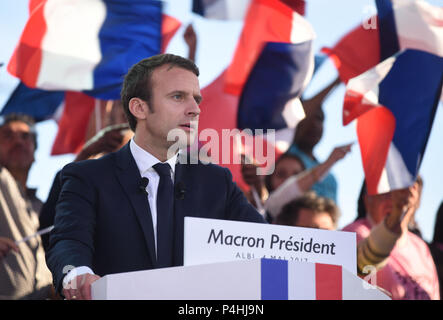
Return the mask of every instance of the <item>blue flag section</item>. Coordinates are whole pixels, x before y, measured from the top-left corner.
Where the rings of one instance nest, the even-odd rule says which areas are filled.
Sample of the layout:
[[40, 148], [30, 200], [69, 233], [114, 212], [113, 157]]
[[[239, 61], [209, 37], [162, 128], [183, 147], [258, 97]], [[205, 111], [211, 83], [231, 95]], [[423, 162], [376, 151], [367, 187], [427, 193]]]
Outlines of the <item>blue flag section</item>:
[[380, 62], [388, 58], [396, 53], [400, 51], [400, 46], [397, 34], [397, 30], [394, 12], [393, 7], [391, 0], [376, 0], [377, 9], [378, 15], [379, 26], [378, 26], [380, 46]]
[[288, 261], [284, 260], [265, 259], [261, 259], [261, 300], [288, 300]]
[[162, 2], [155, 0], [137, 0], [119, 1], [106, 0], [106, 18], [99, 32], [99, 39], [102, 56], [101, 60], [94, 70], [93, 74], [94, 82], [94, 89], [83, 92], [98, 99], [120, 99], [120, 92], [124, 76], [128, 71], [130, 67], [143, 59], [160, 53], [161, 47]]
[[395, 62], [390, 71], [379, 85], [379, 103], [389, 109], [393, 114], [396, 122], [393, 143], [401, 155], [410, 174], [416, 178], [432, 126], [442, 89], [443, 81], [443, 58], [423, 51], [409, 49], [398, 55]]
[[204, 16], [205, 16], [205, 7], [202, 1], [203, 0], [193, 0], [192, 3], [192, 12], [193, 12], [199, 15]]
[[64, 99], [64, 92], [60, 91], [48, 91], [37, 89], [28, 88], [27, 86], [20, 82], [9, 98], [1, 111], [0, 115], [5, 115], [11, 113], [23, 113], [32, 116], [35, 120], [37, 122], [46, 120], [52, 117]]
[[252, 129], [282, 129], [288, 127], [288, 125], [282, 114], [287, 103], [292, 99], [300, 97], [306, 84], [307, 78], [311, 76], [314, 62], [312, 58], [311, 47], [311, 41], [307, 41], [299, 44], [272, 42], [267, 43], [263, 49], [249, 76], [241, 95], [238, 112], [238, 128], [243, 129], [247, 128]]

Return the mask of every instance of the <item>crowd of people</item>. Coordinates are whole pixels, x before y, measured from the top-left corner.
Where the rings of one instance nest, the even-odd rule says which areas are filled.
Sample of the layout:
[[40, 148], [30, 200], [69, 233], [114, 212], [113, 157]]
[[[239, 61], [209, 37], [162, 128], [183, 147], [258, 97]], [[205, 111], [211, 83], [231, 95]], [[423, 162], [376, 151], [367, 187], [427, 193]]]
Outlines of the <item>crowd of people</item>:
[[[35, 191], [27, 187], [27, 180], [37, 146], [37, 135], [32, 117], [10, 113], [0, 121], [0, 299], [91, 299], [90, 284], [105, 274], [178, 265], [182, 264], [183, 220], [167, 203], [180, 201], [173, 186], [183, 183], [188, 186], [183, 206], [192, 205], [197, 216], [332, 230], [336, 230], [341, 211], [337, 205], [337, 183], [330, 169], [352, 149], [350, 145], [335, 147], [324, 162], [315, 157], [315, 147], [322, 137], [324, 117], [322, 104], [326, 96], [339, 82], [334, 82], [304, 104], [306, 116], [297, 126], [291, 148], [277, 159], [274, 172], [264, 177], [256, 175], [255, 164], [243, 164], [241, 173], [250, 190], [240, 190], [233, 181], [229, 171], [214, 165], [180, 165], [178, 155], [167, 159], [166, 132], [176, 126], [186, 127], [191, 141], [194, 134], [189, 120], [198, 118], [201, 97], [197, 78], [198, 69], [191, 60], [171, 55], [159, 55], [140, 62], [129, 71], [123, 84], [122, 102], [114, 102], [115, 113], [125, 112], [129, 125], [116, 119], [86, 143], [73, 162], [57, 173], [48, 197], [43, 203], [35, 195]], [[342, 230], [357, 233], [357, 257], [358, 275], [366, 279], [369, 269], [376, 272], [376, 285], [393, 299], [440, 299], [443, 275], [443, 201], [437, 214], [433, 240], [429, 244], [423, 240], [414, 219], [423, 188], [423, 180], [419, 177], [410, 188], [369, 196], [363, 183], [356, 220]], [[192, 59], [195, 55], [195, 35], [190, 27], [185, 34]], [[54, 229], [49, 234], [23, 239], [53, 225]], [[133, 210], [135, 214], [122, 216], [119, 209]], [[146, 178], [149, 183], [140, 188], [140, 178]], [[165, 219], [173, 210], [176, 218]], [[67, 265], [73, 266], [75, 271], [62, 269]], [[252, 196], [252, 189], [259, 194], [258, 199]], [[74, 280], [82, 285], [72, 287]], [[265, 208], [260, 214], [255, 208]]]

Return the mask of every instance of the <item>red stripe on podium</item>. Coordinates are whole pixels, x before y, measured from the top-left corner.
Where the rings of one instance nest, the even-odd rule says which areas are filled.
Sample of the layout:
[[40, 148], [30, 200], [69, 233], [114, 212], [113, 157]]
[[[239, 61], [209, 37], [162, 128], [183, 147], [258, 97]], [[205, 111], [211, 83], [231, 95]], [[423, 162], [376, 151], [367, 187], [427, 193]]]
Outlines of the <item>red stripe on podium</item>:
[[331, 265], [316, 263], [315, 266], [316, 288], [316, 300], [342, 300], [342, 267], [340, 266]]

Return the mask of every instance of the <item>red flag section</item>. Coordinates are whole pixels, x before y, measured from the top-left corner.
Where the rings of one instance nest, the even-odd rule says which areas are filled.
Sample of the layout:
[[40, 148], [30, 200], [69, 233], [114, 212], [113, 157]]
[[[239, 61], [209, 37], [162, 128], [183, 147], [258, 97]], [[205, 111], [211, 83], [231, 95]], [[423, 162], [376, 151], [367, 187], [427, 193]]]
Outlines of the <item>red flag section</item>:
[[380, 46], [378, 26], [378, 21], [376, 22], [377, 29], [368, 28], [363, 25], [360, 25], [342, 38], [333, 48], [322, 48], [322, 52], [326, 54], [331, 58], [339, 72], [339, 76], [342, 82], [347, 83], [349, 79], [353, 78], [363, 73], [379, 63], [380, 61]]
[[[43, 6], [39, 5], [44, 2], [41, 0], [37, 0], [29, 2], [29, 9], [33, 14], [32, 19], [29, 19], [25, 27], [15, 50], [8, 64], [7, 69], [10, 74], [20, 79], [26, 85], [31, 88], [36, 87], [37, 79], [42, 61], [42, 57], [41, 44], [47, 29], [46, 21], [44, 17], [44, 13]], [[28, 63], [18, 63], [25, 61]]]
[[[242, 179], [240, 164], [221, 164], [222, 161], [221, 152], [225, 152], [229, 151], [232, 156], [236, 149], [229, 145], [229, 150], [223, 150], [221, 136], [222, 138], [222, 130], [227, 129], [231, 130], [236, 128], [238, 103], [238, 97], [224, 92], [224, 87], [226, 72], [226, 70], [220, 75], [210, 84], [201, 90], [203, 100], [200, 107], [201, 108], [201, 112], [199, 120], [199, 138], [201, 132], [206, 129], [211, 129], [215, 130], [220, 138], [218, 141], [209, 141], [207, 142], [218, 146], [219, 154], [210, 154], [211, 158], [230, 170], [233, 176], [233, 180], [237, 183], [240, 188], [247, 189], [248, 187]], [[214, 151], [215, 147], [211, 150]]]
[[173, 17], [165, 14], [163, 14], [162, 17], [162, 37], [161, 52], [164, 53], [166, 52], [166, 49], [170, 41], [181, 26], [181, 22]]
[[[272, 168], [272, 163], [276, 159], [269, 159], [270, 162], [265, 162], [268, 155], [266, 151], [272, 147], [277, 159], [281, 155], [281, 151], [275, 146], [271, 144], [259, 136], [251, 137], [251, 142], [254, 146], [252, 151], [250, 145], [244, 146], [244, 141], [237, 141], [232, 137], [229, 145], [223, 145], [223, 137], [228, 131], [232, 133], [237, 127], [238, 97], [225, 92], [224, 89], [226, 70], [210, 84], [201, 90], [203, 100], [200, 106], [201, 110], [199, 121], [199, 147], [209, 150], [208, 154], [213, 162], [229, 169], [233, 176], [233, 180], [242, 190], [249, 190], [249, 186], [244, 181], [241, 174], [241, 165], [239, 164], [240, 154], [243, 153], [249, 156], [254, 155], [255, 158], [250, 160], [255, 160], [262, 164], [262, 167]], [[211, 129], [215, 131], [218, 137], [217, 141], [213, 141], [209, 138], [201, 134], [204, 129]], [[258, 151], [257, 146], [261, 146], [266, 153], [262, 154]], [[235, 143], [241, 142], [242, 147]], [[226, 158], [229, 151], [229, 160]], [[223, 130], [227, 130], [223, 135]]]
[[[394, 135], [396, 124], [395, 118], [391, 111], [384, 107], [380, 106], [369, 111], [360, 116], [357, 122], [357, 131], [365, 177], [382, 177], [382, 173], [385, 167], [388, 156], [389, 149]], [[368, 193], [372, 195], [378, 193], [378, 184], [379, 180], [366, 178]], [[376, 130], [374, 130], [374, 124], [376, 124]]]
[[342, 277], [342, 267], [333, 265], [316, 263], [315, 266], [315, 270], [316, 296], [316, 300], [343, 300]]
[[58, 124], [59, 128], [51, 151], [51, 155], [57, 155], [69, 153], [78, 153], [85, 142], [87, 130], [90, 117], [95, 105], [95, 99], [80, 92], [65, 92], [65, 104], [62, 116]]

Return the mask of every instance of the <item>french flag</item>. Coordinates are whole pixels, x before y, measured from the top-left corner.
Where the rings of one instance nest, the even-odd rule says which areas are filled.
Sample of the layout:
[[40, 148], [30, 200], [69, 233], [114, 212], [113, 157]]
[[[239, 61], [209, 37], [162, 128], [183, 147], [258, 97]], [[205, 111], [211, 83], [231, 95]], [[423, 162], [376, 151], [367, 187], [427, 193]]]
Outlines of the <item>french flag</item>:
[[438, 55], [442, 51], [443, 27], [443, 9], [432, 5], [424, 1], [410, 0], [376, 0], [378, 14], [357, 27], [347, 34], [332, 48], [323, 48], [322, 51], [330, 56], [338, 70], [340, 78], [344, 83], [370, 69], [400, 50], [408, 48], [427, 51]]
[[[52, 147], [51, 155], [57, 155], [69, 153], [78, 153], [81, 149], [86, 141], [102, 128], [101, 124], [107, 122], [100, 119], [102, 115], [102, 105], [106, 103], [106, 100], [96, 99], [81, 92], [66, 91], [64, 96], [63, 111], [58, 123], [59, 128]], [[167, 14], [163, 13], [162, 17], [161, 48], [161, 52], [165, 52], [170, 41], [181, 26], [181, 22], [175, 18]], [[52, 95], [52, 91], [44, 91], [45, 94]]]
[[226, 79], [225, 91], [235, 95], [240, 96], [250, 73], [267, 42], [279, 42], [297, 44], [312, 41], [315, 36], [312, 26], [299, 14], [291, 7], [280, 1], [274, 0], [254, 0], [250, 5], [245, 19], [243, 28], [231, 63], [227, 70]]
[[314, 66], [314, 59], [311, 41], [307, 41], [299, 44], [275, 42], [267, 42], [258, 59], [250, 73], [247, 81], [243, 89], [239, 103], [237, 121], [238, 128], [255, 130], [260, 129], [276, 129], [276, 137], [275, 146], [282, 152], [287, 150], [293, 138], [295, 126], [306, 116], [303, 107], [299, 98], [312, 77]]
[[[20, 82], [2, 109], [1, 114], [5, 114], [13, 112], [19, 112], [31, 115], [38, 121], [42, 121], [52, 118], [58, 122], [58, 131], [51, 151], [51, 155], [56, 155], [79, 152], [89, 135], [94, 133], [89, 128], [97, 106], [103, 102], [84, 93], [72, 91], [53, 91], [31, 88]], [[170, 15], [162, 13], [161, 38], [161, 51], [165, 52], [169, 42], [181, 25], [180, 21]], [[29, 13], [32, 18], [33, 11], [39, 8], [46, 0], [33, 0], [29, 2]], [[17, 55], [20, 50], [26, 50], [26, 45], [20, 42], [11, 62], [18, 57]], [[108, 34], [108, 38], [117, 38], [118, 34], [112, 36]], [[108, 59], [105, 63], [112, 63], [113, 59]], [[34, 54], [39, 55], [38, 50], [33, 50]], [[27, 32], [23, 31], [22, 40]], [[111, 69], [112, 65], [106, 68]], [[96, 128], [95, 132], [101, 128]], [[134, 22], [130, 19], [129, 23]], [[118, 79], [121, 82], [123, 78]], [[134, 30], [138, 29], [134, 26]], [[117, 21], [114, 23], [121, 23]]]
[[344, 125], [357, 118], [357, 130], [368, 191], [371, 195], [407, 187], [413, 184], [417, 176], [424, 154], [436, 111], [442, 91], [443, 79], [443, 55], [437, 55], [424, 51], [412, 49], [407, 49], [385, 60], [374, 68], [351, 80], [347, 83], [344, 105]]
[[53, 118], [61, 106], [64, 99], [64, 91], [48, 91], [37, 89], [33, 89], [20, 82], [11, 94], [6, 103], [1, 110], [0, 115], [5, 115], [9, 113], [23, 113], [32, 116], [36, 122], [47, 120]]
[[123, 77], [132, 65], [144, 58], [160, 53], [161, 45], [162, 5], [161, 1], [139, 0], [43, 0], [31, 2], [30, 7], [32, 12], [23, 32], [18, 45], [8, 65], [8, 71], [22, 81], [27, 87], [48, 90], [61, 90], [82, 91], [99, 99], [118, 99]]
[[[252, 35], [256, 39], [245, 47], [240, 39], [237, 49], [241, 56], [245, 57], [247, 64], [251, 61], [246, 52], [247, 48], [254, 48], [256, 62], [251, 65], [252, 72], [245, 74], [247, 83], [243, 91], [238, 95], [226, 91], [227, 78], [232, 66], [232, 64], [209, 85], [202, 89], [203, 100], [199, 122], [199, 132], [208, 129], [216, 130], [221, 138], [223, 130], [248, 129], [281, 129], [276, 132], [276, 140], [273, 145], [269, 145], [266, 135], [252, 137], [254, 146], [261, 145], [264, 151], [274, 147], [277, 158], [288, 146], [288, 136], [291, 141], [293, 137], [293, 128], [300, 118], [304, 118], [304, 112], [298, 98], [306, 84], [312, 75], [313, 63], [310, 40], [296, 44], [289, 42], [289, 37], [285, 38], [286, 43], [282, 42], [268, 43], [262, 39], [281, 39], [272, 35], [267, 37], [265, 32]], [[253, 31], [254, 18], [264, 18], [269, 25], [276, 25], [278, 20], [284, 15], [286, 24], [284, 30], [290, 29], [294, 21], [285, 18], [293, 15], [293, 10], [282, 3], [277, 1], [254, 1], [249, 8], [248, 17], [245, 22], [242, 36], [247, 38], [245, 29]], [[249, 189], [242, 178], [240, 164], [231, 162], [227, 164], [222, 162], [223, 155], [219, 153], [210, 155], [212, 160], [230, 169], [233, 175], [233, 179], [244, 191]], [[223, 152], [229, 152], [233, 159], [237, 159], [240, 153], [253, 154], [253, 150], [248, 150], [241, 140], [237, 140], [228, 150], [223, 150], [223, 146], [219, 142], [216, 149]], [[269, 102], [275, 98], [279, 100], [266, 106], [256, 104], [257, 100], [252, 98], [254, 93]], [[303, 35], [311, 40], [314, 34], [311, 27], [307, 28], [297, 28], [297, 32], [309, 31], [309, 36]], [[263, 78], [268, 81], [272, 79], [274, 88], [263, 90]], [[260, 120], [248, 121], [248, 115], [257, 115]], [[256, 10], [256, 6], [260, 6], [260, 16], [250, 15]], [[276, 13], [273, 5], [277, 3], [279, 9], [287, 14]], [[207, 141], [201, 141], [193, 148], [201, 148]], [[242, 63], [234, 59], [233, 63], [238, 66]], [[267, 113], [272, 113], [274, 117], [268, 117]], [[297, 20], [304, 19], [297, 14]], [[303, 20], [303, 25], [308, 26], [307, 22]], [[294, 37], [303, 38], [302, 34]], [[279, 71], [284, 73], [277, 77]]]
[[[62, 115], [58, 121], [59, 128], [55, 138], [51, 152], [51, 155], [57, 155], [69, 153], [78, 153], [81, 149], [86, 141], [103, 127], [99, 125], [107, 121], [98, 120], [101, 116], [101, 106], [107, 101], [99, 99], [95, 99], [88, 95], [81, 92], [66, 91], [64, 99]], [[181, 26], [181, 22], [175, 18], [165, 13], [162, 16], [162, 28], [161, 51], [165, 52], [170, 41]], [[44, 92], [49, 95], [53, 93], [49, 91]]]
[[343, 109], [343, 124], [345, 125], [358, 118], [357, 129], [366, 181], [369, 194], [381, 193], [410, 186], [415, 180], [422, 160], [442, 89], [443, 65], [443, 8], [434, 7], [423, 1], [377, 0], [379, 37], [378, 58], [384, 60], [368, 71], [354, 78], [348, 80]]
[[[193, 0], [192, 5], [192, 11], [197, 14], [209, 19], [226, 20], [243, 20], [246, 15], [249, 5], [255, 0]], [[285, 3], [291, 7], [300, 14], [304, 16], [305, 10], [305, 0], [284, 0], [280, 2]]]
[[[312, 44], [315, 34], [310, 24], [291, 7], [281, 2], [269, 1], [258, 1], [251, 5], [233, 62], [228, 70], [227, 77], [230, 71], [237, 71], [236, 85], [227, 79], [226, 91], [233, 93], [234, 88], [241, 89], [237, 118], [237, 127], [241, 129], [251, 129], [255, 135], [257, 129], [263, 129], [265, 133], [261, 136], [256, 135], [255, 139], [264, 139], [264, 143], [272, 143], [277, 157], [288, 149], [293, 139], [294, 130], [299, 121], [305, 117], [304, 109], [299, 98], [310, 81], [314, 71], [315, 62]], [[269, 128], [275, 130], [275, 136], [271, 141], [266, 133]], [[238, 64], [238, 56], [246, 60], [243, 65]], [[237, 81], [243, 76], [247, 76], [244, 83]], [[241, 66], [243, 69], [234, 69]], [[249, 68], [247, 63], [252, 63]]]

